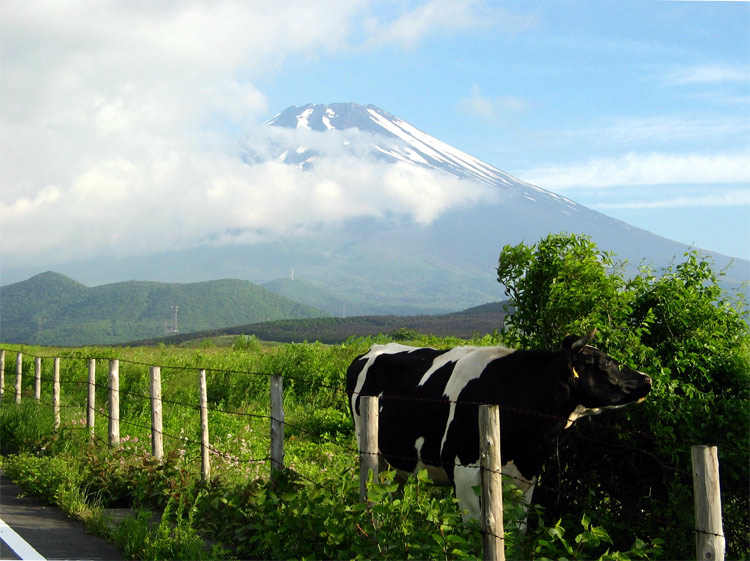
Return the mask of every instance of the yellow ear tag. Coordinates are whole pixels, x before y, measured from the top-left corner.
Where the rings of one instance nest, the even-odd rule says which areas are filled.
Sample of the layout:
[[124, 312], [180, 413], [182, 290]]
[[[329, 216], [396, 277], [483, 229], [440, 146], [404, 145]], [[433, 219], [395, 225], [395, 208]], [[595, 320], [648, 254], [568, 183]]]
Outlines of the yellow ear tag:
[[574, 378], [578, 379], [579, 377], [579, 375], [574, 366], [572, 369], [572, 370]]

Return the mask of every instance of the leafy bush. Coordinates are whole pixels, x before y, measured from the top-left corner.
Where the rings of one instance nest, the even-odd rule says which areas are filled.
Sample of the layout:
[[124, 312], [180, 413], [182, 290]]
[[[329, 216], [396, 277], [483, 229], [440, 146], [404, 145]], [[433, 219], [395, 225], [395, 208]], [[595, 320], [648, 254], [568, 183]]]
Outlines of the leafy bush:
[[8, 405], [0, 408], [0, 451], [3, 455], [16, 454], [33, 449], [40, 449], [50, 440], [53, 421], [51, 408], [43, 407], [35, 401], [27, 399], [18, 406]]
[[596, 345], [628, 366], [647, 372], [655, 382], [645, 403], [607, 414], [607, 418], [580, 421], [559, 438], [558, 455], [545, 466], [535, 499], [569, 523], [583, 511], [605, 522], [618, 548], [633, 535], [653, 536], [670, 527], [670, 539], [664, 550], [669, 558], [686, 558], [693, 555], [693, 503], [689, 445], [710, 444], [719, 445], [722, 492], [725, 498], [725, 526], [730, 557], [748, 556], [750, 548], [748, 536], [750, 501], [747, 486], [750, 474], [745, 450], [750, 427], [750, 338], [748, 332], [746, 308], [740, 296], [733, 299], [722, 292], [710, 262], [693, 251], [685, 255], [685, 261], [658, 273], [644, 267], [632, 278], [625, 278], [623, 265], [584, 236], [551, 234], [535, 245], [506, 246], [501, 253], [497, 272], [513, 307], [503, 334], [510, 343], [525, 347], [556, 347], [567, 333], [581, 334], [598, 327]]
[[262, 344], [256, 335], [241, 335], [234, 339], [232, 346], [232, 350], [237, 351], [259, 352], [262, 348]]
[[[647, 544], [642, 540], [636, 538], [630, 549], [626, 551], [618, 551], [610, 552], [609, 546], [614, 543], [608, 532], [602, 527], [594, 526], [588, 516], [584, 514], [581, 519], [580, 524], [583, 530], [572, 539], [566, 538], [567, 531], [559, 521], [551, 527], [537, 527], [531, 545], [531, 554], [524, 556], [533, 559], [547, 560], [552, 559], [596, 559], [600, 561], [626, 561], [630, 559], [655, 559], [660, 557], [663, 540], [656, 538], [651, 544]], [[607, 548], [602, 552], [601, 547]]]
[[8, 456], [3, 458], [2, 467], [5, 474], [29, 492], [41, 498], [51, 504], [55, 504], [59, 494], [63, 489], [71, 487], [79, 487], [84, 481], [84, 474], [75, 466], [71, 466], [69, 460], [63, 456], [51, 457], [37, 456], [26, 452], [21, 454]]
[[164, 509], [170, 500], [181, 497], [191, 484], [194, 475], [185, 468], [183, 459], [177, 450], [170, 450], [160, 462], [148, 453], [137, 454], [123, 447], [119, 447], [110, 453], [91, 450], [85, 460], [85, 491], [89, 497], [95, 497], [103, 507], [127, 507], [132, 506], [157, 510]]

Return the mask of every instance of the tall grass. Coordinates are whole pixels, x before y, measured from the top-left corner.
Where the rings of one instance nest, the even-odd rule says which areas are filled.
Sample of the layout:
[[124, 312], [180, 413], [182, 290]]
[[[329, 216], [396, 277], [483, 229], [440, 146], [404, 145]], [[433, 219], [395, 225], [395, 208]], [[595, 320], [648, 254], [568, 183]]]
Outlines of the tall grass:
[[[233, 347], [102, 349], [66, 349], [26, 348], [25, 372], [34, 372], [30, 356], [61, 356], [62, 426], [59, 431], [52, 430], [51, 393], [51, 358], [43, 360], [42, 404], [34, 402], [32, 376], [26, 375], [20, 407], [6, 398], [0, 406], [0, 448], [3, 470], [49, 501], [61, 503], [95, 529], [118, 543], [127, 556], [140, 559], [261, 558], [476, 558], [481, 552], [479, 528], [463, 523], [451, 490], [429, 485], [423, 475], [399, 491], [391, 472], [382, 474], [382, 486], [372, 485], [368, 502], [359, 504], [357, 448], [343, 388], [346, 366], [373, 343], [373, 339], [353, 339], [339, 346], [310, 343], [268, 346], [240, 339]], [[506, 541], [509, 557], [638, 558], [658, 554], [658, 540], [648, 545], [637, 540], [626, 555], [608, 557], [608, 534], [589, 521], [569, 537], [561, 524], [546, 526], [537, 512], [540, 523], [528, 536], [510, 532]], [[120, 358], [121, 446], [111, 450], [107, 445], [107, 418], [97, 413], [95, 439], [91, 442], [85, 424], [87, 361], [88, 356], [97, 356], [97, 408], [106, 409], [107, 358]], [[287, 470], [270, 479], [269, 376], [272, 372], [284, 374], [285, 462]], [[165, 457], [160, 463], [150, 455], [149, 364], [162, 366], [163, 422]], [[207, 368], [210, 436], [213, 448], [211, 480], [203, 481], [200, 476], [198, 385], [198, 368]], [[119, 526], [106, 522], [106, 508], [132, 507], [134, 515]], [[423, 338], [414, 343], [448, 347], [464, 340]], [[497, 343], [488, 337], [474, 343]]]

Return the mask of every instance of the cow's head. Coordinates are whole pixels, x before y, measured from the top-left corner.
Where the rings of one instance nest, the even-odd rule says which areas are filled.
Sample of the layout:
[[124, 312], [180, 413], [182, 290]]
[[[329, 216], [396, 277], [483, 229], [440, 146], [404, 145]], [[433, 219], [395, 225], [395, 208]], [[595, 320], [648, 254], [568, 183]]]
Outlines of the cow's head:
[[652, 382], [648, 376], [638, 371], [620, 367], [619, 363], [600, 350], [588, 345], [589, 341], [595, 336], [595, 330], [583, 337], [569, 336], [563, 342], [563, 349], [570, 352], [569, 374], [568, 381], [571, 399], [579, 406], [581, 415], [596, 413], [603, 409], [620, 407], [636, 401], [642, 401], [650, 391]]

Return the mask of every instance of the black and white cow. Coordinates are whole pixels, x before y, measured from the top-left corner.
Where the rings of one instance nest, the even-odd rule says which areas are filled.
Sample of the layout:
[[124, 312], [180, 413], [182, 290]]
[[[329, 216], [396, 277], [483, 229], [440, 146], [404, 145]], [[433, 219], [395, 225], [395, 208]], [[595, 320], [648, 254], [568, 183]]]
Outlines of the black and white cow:
[[379, 416], [379, 451], [390, 465], [403, 474], [426, 468], [435, 484], [454, 485], [465, 519], [479, 517], [479, 500], [472, 488], [480, 484], [479, 457], [478, 403], [500, 404], [503, 472], [516, 478], [515, 482], [529, 503], [537, 475], [552, 448], [555, 437], [581, 417], [644, 399], [651, 389], [651, 378], [640, 372], [623, 368], [603, 352], [588, 345], [595, 331], [582, 338], [566, 337], [559, 351], [539, 350], [514, 350], [502, 347], [458, 347], [448, 350], [410, 347], [398, 344], [378, 345], [352, 362], [347, 373], [347, 391], [358, 440], [360, 432], [360, 396], [381, 396]]

